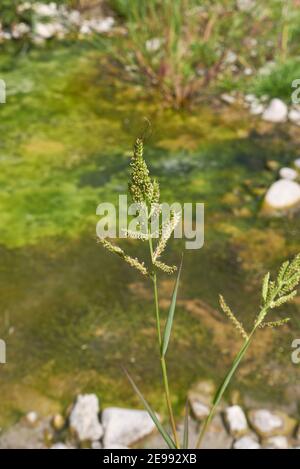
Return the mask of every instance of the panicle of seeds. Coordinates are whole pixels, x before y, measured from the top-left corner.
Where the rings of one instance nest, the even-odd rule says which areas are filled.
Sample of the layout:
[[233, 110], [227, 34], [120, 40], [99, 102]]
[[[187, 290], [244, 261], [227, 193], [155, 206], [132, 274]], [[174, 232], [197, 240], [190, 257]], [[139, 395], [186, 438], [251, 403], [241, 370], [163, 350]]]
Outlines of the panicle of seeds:
[[297, 290], [295, 290], [300, 281], [300, 253], [291, 261], [285, 261], [281, 266], [275, 280], [270, 280], [270, 273], [266, 274], [263, 281], [262, 291], [263, 305], [260, 312], [255, 320], [255, 324], [260, 327], [275, 327], [284, 323], [288, 320], [267, 322], [263, 322], [269, 310], [279, 307], [286, 303], [290, 302], [297, 294]]
[[111, 243], [104, 238], [98, 237], [98, 242], [102, 244], [104, 248], [108, 250], [108, 251], [116, 254], [122, 258], [127, 263], [132, 267], [133, 267], [138, 270], [141, 274], [147, 276], [149, 275], [148, 271], [143, 262], [140, 262], [139, 260], [128, 255], [119, 247]]
[[290, 321], [290, 318], [284, 318], [284, 319], [276, 321], [266, 322], [262, 322], [259, 326], [260, 328], [264, 328], [266, 327], [271, 328], [280, 327], [280, 326], [285, 324]]
[[133, 155], [131, 161], [130, 165], [132, 169], [131, 174], [131, 179], [129, 183], [129, 190], [132, 197], [133, 201], [139, 203], [144, 202], [150, 205], [155, 196], [155, 201], [157, 201], [157, 197], [159, 197], [159, 187], [157, 182], [154, 183], [151, 179], [149, 175], [149, 170], [145, 161], [143, 157], [143, 141], [141, 138], [137, 138], [134, 147]]
[[130, 256], [125, 254], [124, 256], [124, 260], [132, 267], [133, 267], [139, 271], [142, 275], [147, 276], [148, 276], [148, 271], [144, 264], [144, 262], [140, 262], [137, 258], [133, 258]]
[[155, 178], [153, 181], [153, 189], [152, 200], [152, 204], [159, 204], [160, 196], [160, 189], [158, 181]]
[[228, 305], [226, 303], [222, 295], [219, 295], [219, 302], [221, 307], [223, 311], [232, 322], [241, 335], [244, 339], [248, 339], [248, 336], [242, 325], [235, 316]]
[[295, 290], [290, 293], [286, 295], [282, 296], [281, 296], [276, 300], [271, 302], [270, 304], [270, 308], [272, 309], [280, 306], [290, 301], [297, 295], [297, 291]]
[[179, 212], [174, 212], [173, 210], [172, 215], [170, 220], [168, 220], [164, 225], [163, 224], [161, 237], [159, 241], [153, 254], [153, 261], [155, 262], [161, 255], [164, 251], [166, 247], [167, 243], [171, 236], [174, 230], [179, 222], [181, 218], [181, 213]]
[[177, 267], [175, 265], [171, 266], [169, 266], [166, 264], [160, 261], [154, 261], [154, 265], [158, 268], [164, 272], [168, 274], [170, 274], [174, 273], [177, 269]]
[[122, 229], [122, 233], [128, 237], [128, 238], [141, 240], [144, 241], [149, 240], [150, 236], [146, 233], [141, 232], [143, 231], [135, 231], [126, 229]]

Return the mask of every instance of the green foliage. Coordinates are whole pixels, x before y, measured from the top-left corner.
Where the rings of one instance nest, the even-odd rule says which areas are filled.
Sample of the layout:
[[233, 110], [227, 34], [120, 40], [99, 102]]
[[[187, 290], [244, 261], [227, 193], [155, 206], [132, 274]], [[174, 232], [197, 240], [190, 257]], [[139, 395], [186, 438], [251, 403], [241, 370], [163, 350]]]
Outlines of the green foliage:
[[[178, 107], [200, 92], [205, 93], [208, 85], [215, 85], [224, 88], [236, 87], [237, 83], [249, 89], [252, 80], [251, 76], [256, 76], [260, 68], [270, 61], [281, 62], [296, 54], [299, 35], [299, 21], [295, 20], [299, 15], [297, 8], [281, 0], [267, 0], [263, 2], [256, 2], [247, 12], [238, 8], [235, 0], [223, 2], [212, 0], [159, 1], [155, 0], [111, 0], [111, 5], [125, 21], [129, 31], [128, 41], [121, 41], [122, 53], [118, 52], [119, 59], [129, 72], [132, 78], [159, 88], [167, 100]], [[245, 70], [250, 70], [251, 77], [245, 76]]]
[[[1, 0], [1, 21], [4, 29], [8, 28], [9, 30], [12, 25], [16, 23], [23, 22], [31, 26], [32, 20], [32, 11], [30, 8], [23, 11], [18, 8], [25, 2], [22, 0]], [[33, 4], [34, 2], [31, 0], [29, 3]]]
[[171, 302], [164, 332], [162, 346], [162, 355], [165, 356], [167, 351], [170, 338], [174, 319], [175, 307], [176, 307], [177, 295], [179, 284], [182, 267], [182, 260], [179, 268], [174, 288]]
[[300, 59], [296, 57], [290, 59], [283, 63], [280, 61], [273, 66], [268, 74], [260, 76], [256, 79], [253, 85], [253, 92], [258, 96], [268, 95], [271, 98], [280, 98], [290, 104], [292, 90], [291, 83], [300, 76]]

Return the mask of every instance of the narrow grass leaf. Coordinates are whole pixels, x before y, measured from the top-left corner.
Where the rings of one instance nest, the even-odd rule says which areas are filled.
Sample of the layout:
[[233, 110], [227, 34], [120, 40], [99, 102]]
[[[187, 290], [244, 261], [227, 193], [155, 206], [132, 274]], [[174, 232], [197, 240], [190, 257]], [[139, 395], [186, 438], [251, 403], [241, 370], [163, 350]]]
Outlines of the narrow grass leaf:
[[149, 414], [155, 425], [167, 444], [170, 449], [176, 449], [176, 445], [172, 439], [168, 434], [160, 422], [155, 413], [150, 406], [142, 394], [132, 378], [126, 369], [124, 367], [124, 371], [128, 379], [134, 390], [141, 400], [144, 406]]
[[188, 449], [189, 431], [189, 405], [188, 400], [186, 401], [185, 410], [184, 426], [183, 439], [183, 449]]
[[177, 293], [179, 284], [180, 276], [182, 268], [183, 259], [181, 259], [181, 263], [178, 272], [172, 296], [171, 304], [169, 309], [167, 321], [165, 327], [162, 346], [162, 355], [165, 356], [168, 346], [170, 338], [175, 310], [177, 297]]

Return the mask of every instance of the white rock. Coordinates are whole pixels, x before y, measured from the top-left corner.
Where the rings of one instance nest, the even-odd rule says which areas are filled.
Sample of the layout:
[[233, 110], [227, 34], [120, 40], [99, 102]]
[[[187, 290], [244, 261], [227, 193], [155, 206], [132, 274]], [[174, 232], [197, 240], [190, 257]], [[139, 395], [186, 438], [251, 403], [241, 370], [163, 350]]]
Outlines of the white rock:
[[196, 399], [190, 399], [190, 403], [192, 410], [193, 414], [197, 419], [198, 420], [202, 420], [208, 416], [210, 411], [210, 410], [209, 406], [203, 403], [195, 398]]
[[215, 392], [215, 386], [213, 382], [205, 380], [200, 380], [202, 381], [197, 382], [188, 393], [188, 399], [191, 409], [193, 415], [196, 419], [201, 421], [209, 415], [211, 403]]
[[101, 443], [98, 441], [93, 441], [91, 444], [91, 449], [101, 449], [103, 448]]
[[245, 449], [260, 449], [261, 447], [257, 440], [252, 436], [246, 435], [235, 441], [233, 445], [233, 448], [238, 450]]
[[85, 35], [86, 34], [90, 34], [92, 33], [92, 29], [89, 22], [88, 21], [84, 21], [81, 26], [80, 29], [80, 33]]
[[80, 25], [81, 15], [80, 17], [80, 12], [76, 10], [71, 10], [68, 15], [68, 21], [72, 24], [78, 26]]
[[72, 449], [63, 443], [59, 443], [61, 442], [57, 443], [56, 443], [51, 446], [50, 449]]
[[262, 103], [256, 102], [255, 101], [251, 103], [250, 109], [250, 113], [253, 115], [259, 115], [263, 113], [265, 109], [265, 107]]
[[155, 429], [155, 425], [146, 411], [140, 410], [135, 410], [113, 407], [105, 409], [102, 414], [102, 422], [104, 429], [104, 443], [105, 447], [111, 446], [113, 444], [128, 446], [139, 440], [149, 434]]
[[255, 101], [257, 101], [257, 97], [253, 94], [246, 94], [244, 98], [247, 103], [257, 102]]
[[41, 38], [46, 39], [50, 39], [48, 38], [54, 37], [57, 31], [57, 24], [55, 23], [47, 23], [37, 22], [35, 25], [35, 34]]
[[295, 124], [298, 125], [300, 125], [300, 109], [298, 108], [292, 108], [289, 112], [288, 116], [290, 121]]
[[244, 75], [249, 76], [251, 76], [253, 74], [253, 70], [249, 67], [246, 67], [244, 70]]
[[234, 406], [227, 407], [225, 410], [225, 418], [229, 431], [232, 435], [237, 437], [238, 436], [244, 435], [248, 430], [248, 426], [246, 417], [243, 410], [240, 406], [236, 405], [232, 405]]
[[257, 410], [250, 412], [249, 416], [251, 423], [255, 429], [261, 434], [269, 434], [276, 430], [281, 428], [283, 424], [282, 420], [280, 416], [275, 414], [268, 410], [260, 409], [262, 410]]
[[264, 112], [262, 118], [266, 121], [276, 123], [281, 123], [286, 122], [288, 115], [288, 110], [287, 106], [284, 102], [279, 99], [275, 98], [276, 99], [272, 99], [269, 105]]
[[[272, 72], [276, 65], [277, 64], [273, 61], [268, 61], [258, 70], [258, 74], [262, 76], [269, 76]], [[270, 45], [269, 47], [273, 47], [273, 44], [272, 46]]]
[[112, 28], [114, 24], [114, 18], [112, 17], [107, 17], [103, 19], [95, 19], [91, 20], [91, 26], [93, 30], [99, 33], [104, 33], [109, 32]]
[[28, 424], [33, 425], [35, 425], [36, 424], [38, 420], [38, 416], [37, 412], [33, 411], [31, 411], [26, 414], [25, 418]]
[[292, 207], [300, 203], [300, 185], [294, 181], [290, 181], [285, 179], [282, 179], [272, 184], [267, 193], [265, 197], [265, 202], [268, 207], [275, 209], [283, 209], [287, 208]]
[[231, 104], [235, 103], [236, 99], [235, 97], [229, 94], [225, 93], [224, 92], [221, 96], [221, 98], [224, 102], [228, 104]]
[[33, 6], [32, 7], [37, 15], [42, 16], [49, 17], [58, 15], [57, 14], [57, 4], [53, 2], [52, 2], [49, 4], [37, 3], [33, 4]]
[[251, 10], [255, 5], [255, 0], [237, 0], [237, 6], [240, 11], [247, 12]]
[[128, 447], [123, 445], [117, 444], [111, 444], [109, 445], [104, 447], [104, 449], [129, 449]]
[[294, 162], [295, 167], [298, 169], [300, 169], [300, 157], [298, 160], [297, 158]]
[[264, 448], [269, 449], [287, 449], [289, 448], [289, 444], [288, 439], [284, 436], [275, 436], [267, 439], [264, 443], [265, 443]]
[[22, 22], [12, 26], [12, 37], [16, 39], [18, 39], [30, 32], [30, 28], [26, 23]]
[[153, 38], [148, 40], [147, 40], [145, 44], [147, 51], [152, 52], [158, 51], [162, 44], [162, 39], [160, 38]]
[[283, 179], [289, 180], [291, 181], [297, 179], [298, 175], [297, 171], [291, 168], [285, 167], [283, 168], [281, 168], [279, 172], [279, 176]]
[[224, 60], [226, 64], [231, 64], [235, 63], [238, 57], [236, 53], [230, 50], [229, 50], [226, 55]]
[[103, 435], [103, 429], [98, 419], [99, 409], [98, 397], [94, 394], [87, 394], [85, 395], [78, 395], [76, 402], [71, 412], [70, 417], [70, 426], [71, 430], [75, 433], [80, 441], [95, 441], [100, 439]]

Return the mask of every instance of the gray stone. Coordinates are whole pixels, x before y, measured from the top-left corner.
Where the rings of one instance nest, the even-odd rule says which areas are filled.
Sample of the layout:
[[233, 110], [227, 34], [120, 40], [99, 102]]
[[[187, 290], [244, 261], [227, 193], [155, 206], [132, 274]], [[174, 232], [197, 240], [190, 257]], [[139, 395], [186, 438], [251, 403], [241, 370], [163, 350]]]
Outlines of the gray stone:
[[50, 449], [56, 449], [54, 450], [61, 449], [72, 449], [65, 444], [60, 442], [57, 443], [53, 444]]
[[147, 40], [145, 44], [147, 51], [151, 52], [155, 52], [159, 50], [163, 42], [164, 41], [160, 38], [154, 38]]
[[263, 447], [266, 449], [287, 449], [289, 448], [289, 444], [288, 439], [284, 436], [273, 436], [275, 437], [271, 437], [265, 440], [264, 443]]
[[147, 412], [142, 410], [135, 410], [113, 407], [105, 409], [102, 414], [102, 422], [104, 429], [104, 446], [107, 447], [115, 444], [125, 446], [129, 446], [151, 433], [156, 428], [155, 425]]
[[19, 422], [11, 427], [0, 435], [0, 449], [45, 449], [46, 447], [44, 436], [45, 432], [49, 427], [49, 419], [39, 418], [35, 425], [30, 425], [23, 419]]
[[237, 0], [237, 6], [239, 10], [245, 12], [249, 12], [255, 5], [255, 0]]
[[284, 102], [279, 99], [275, 98], [276, 99], [272, 99], [269, 105], [265, 110], [262, 116], [262, 118], [266, 121], [274, 123], [281, 123], [286, 122], [288, 115], [288, 110], [287, 106]]
[[225, 103], [230, 104], [234, 104], [236, 100], [237, 99], [233, 96], [227, 93], [223, 93], [221, 96], [221, 98]]
[[300, 158], [299, 158], [295, 160], [294, 163], [295, 167], [298, 169], [300, 169]]
[[289, 112], [288, 116], [290, 121], [295, 124], [298, 125], [300, 125], [300, 108], [298, 107], [296, 108], [292, 108]]
[[206, 449], [231, 449], [233, 442], [233, 438], [229, 435], [224, 426], [223, 421], [220, 414], [217, 414], [213, 419], [203, 439], [202, 443], [201, 448]]
[[265, 108], [265, 107], [262, 103], [256, 102], [252, 102], [250, 108], [250, 113], [253, 115], [260, 115], [264, 112]]
[[296, 427], [297, 422], [286, 414], [282, 412], [278, 411], [272, 411], [265, 409], [261, 409], [257, 410], [251, 410], [248, 415], [250, 423], [253, 428], [260, 437], [265, 438], [273, 436], [285, 436], [289, 435], [293, 433]]
[[226, 424], [231, 435], [235, 437], [239, 437], [247, 433], [248, 429], [247, 419], [243, 410], [239, 405], [233, 405], [225, 409], [224, 415]]
[[91, 444], [91, 449], [102, 449], [103, 447], [100, 441], [93, 441]]
[[95, 441], [100, 439], [103, 435], [103, 429], [98, 419], [99, 409], [98, 397], [94, 394], [87, 394], [85, 395], [78, 395], [76, 402], [71, 412], [70, 417], [70, 427], [71, 431], [75, 433], [79, 441]]
[[204, 380], [196, 383], [188, 393], [188, 398], [191, 409], [193, 415], [197, 420], [201, 421], [208, 416], [210, 410], [210, 406], [215, 392], [215, 384], [211, 381]]
[[123, 445], [117, 444], [111, 444], [109, 445], [104, 447], [104, 449], [129, 449], [128, 447]]
[[37, 412], [33, 411], [31, 411], [26, 414], [25, 418], [26, 424], [27, 422], [30, 426], [34, 426], [36, 425], [38, 420], [38, 416]]
[[245, 435], [234, 442], [233, 447], [233, 448], [238, 450], [245, 449], [260, 449], [261, 447], [257, 440], [254, 436], [249, 435]]

